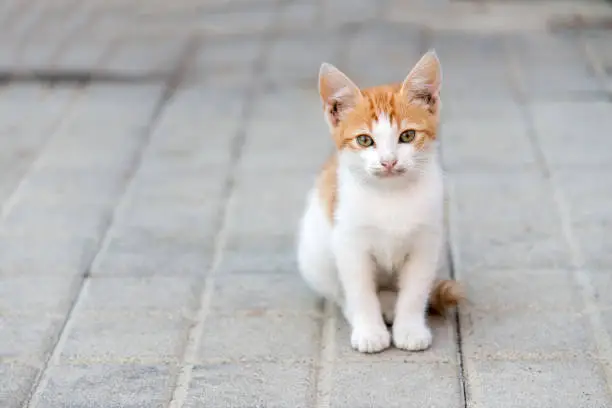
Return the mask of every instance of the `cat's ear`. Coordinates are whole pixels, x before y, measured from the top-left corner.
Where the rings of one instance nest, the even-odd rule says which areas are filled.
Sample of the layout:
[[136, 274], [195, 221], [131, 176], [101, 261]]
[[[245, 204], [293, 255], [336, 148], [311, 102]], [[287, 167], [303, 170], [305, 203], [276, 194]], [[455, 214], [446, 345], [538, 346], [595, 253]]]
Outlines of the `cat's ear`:
[[360, 89], [343, 73], [331, 64], [323, 63], [320, 68], [319, 75], [319, 92], [323, 105], [326, 119], [331, 129], [337, 126], [346, 114], [355, 107], [362, 97]]
[[442, 80], [442, 75], [440, 62], [434, 50], [430, 50], [425, 54], [422, 57], [405, 79], [402, 85], [400, 92], [411, 102], [421, 104], [429, 109], [433, 113], [437, 113], [439, 106], [439, 96]]

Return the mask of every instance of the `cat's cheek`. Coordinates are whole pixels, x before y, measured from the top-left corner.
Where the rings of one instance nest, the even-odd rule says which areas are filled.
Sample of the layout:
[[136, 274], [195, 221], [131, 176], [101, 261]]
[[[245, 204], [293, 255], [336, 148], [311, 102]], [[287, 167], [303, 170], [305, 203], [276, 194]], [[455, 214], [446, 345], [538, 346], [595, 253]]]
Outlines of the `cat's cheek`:
[[346, 169], [353, 173], [359, 173], [363, 172], [364, 164], [364, 159], [362, 156], [362, 150], [352, 150], [344, 149], [339, 154], [339, 167]]
[[398, 150], [398, 165], [404, 168], [409, 169], [413, 168], [415, 164], [415, 150], [411, 145], [407, 144], [401, 146]]
[[371, 169], [375, 169], [380, 167], [380, 156], [375, 149], [366, 149], [361, 152], [361, 158], [363, 165], [364, 169], [369, 173], [371, 173]]

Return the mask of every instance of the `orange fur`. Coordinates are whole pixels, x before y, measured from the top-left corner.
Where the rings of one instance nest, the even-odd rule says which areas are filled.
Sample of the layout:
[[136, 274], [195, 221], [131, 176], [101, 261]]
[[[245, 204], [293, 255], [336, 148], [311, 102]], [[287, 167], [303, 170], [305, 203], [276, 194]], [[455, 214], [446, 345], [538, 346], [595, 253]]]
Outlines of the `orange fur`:
[[335, 154], [327, 160], [319, 175], [317, 182], [317, 189], [323, 203], [325, 203], [327, 215], [330, 223], [333, 223], [336, 201], [337, 185], [337, 178], [336, 174], [337, 166], [337, 158]]
[[465, 299], [465, 295], [461, 286], [458, 282], [453, 280], [439, 279], [435, 283], [430, 293], [429, 304], [429, 309], [432, 314], [445, 315], [447, 310], [455, 307]]

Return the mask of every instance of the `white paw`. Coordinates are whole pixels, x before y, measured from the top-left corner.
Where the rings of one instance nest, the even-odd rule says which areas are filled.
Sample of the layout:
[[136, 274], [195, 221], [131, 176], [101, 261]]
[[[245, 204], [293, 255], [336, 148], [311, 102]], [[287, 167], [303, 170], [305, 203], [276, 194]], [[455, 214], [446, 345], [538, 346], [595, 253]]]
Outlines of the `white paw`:
[[352, 332], [351, 339], [352, 347], [362, 353], [373, 353], [382, 351], [390, 346], [391, 338], [389, 331], [383, 324], [379, 326], [355, 327]]
[[430, 330], [424, 323], [414, 324], [400, 324], [396, 323], [393, 327], [393, 342], [395, 347], [411, 351], [419, 351], [424, 350], [430, 347], [432, 343], [432, 335]]

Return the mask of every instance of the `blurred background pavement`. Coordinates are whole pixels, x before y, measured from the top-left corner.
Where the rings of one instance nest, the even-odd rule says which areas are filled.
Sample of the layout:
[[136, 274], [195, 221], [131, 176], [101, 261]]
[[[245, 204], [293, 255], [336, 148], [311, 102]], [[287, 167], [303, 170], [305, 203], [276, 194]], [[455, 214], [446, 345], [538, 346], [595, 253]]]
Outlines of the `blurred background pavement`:
[[[607, 1], [415, 0], [2, 0], [0, 6], [0, 408], [100, 407], [433, 408], [489, 407], [600, 408], [612, 406], [612, 126], [612, 5]], [[316, 89], [319, 64], [330, 61], [362, 86], [402, 80], [423, 52], [435, 47], [444, 69], [442, 148], [448, 195], [449, 260], [443, 272], [466, 283], [472, 301], [446, 322], [436, 321], [433, 349], [418, 354], [389, 350], [369, 357], [350, 350], [348, 328], [336, 311], [317, 300], [297, 275], [294, 252], [295, 232], [307, 191], [331, 148]]]

